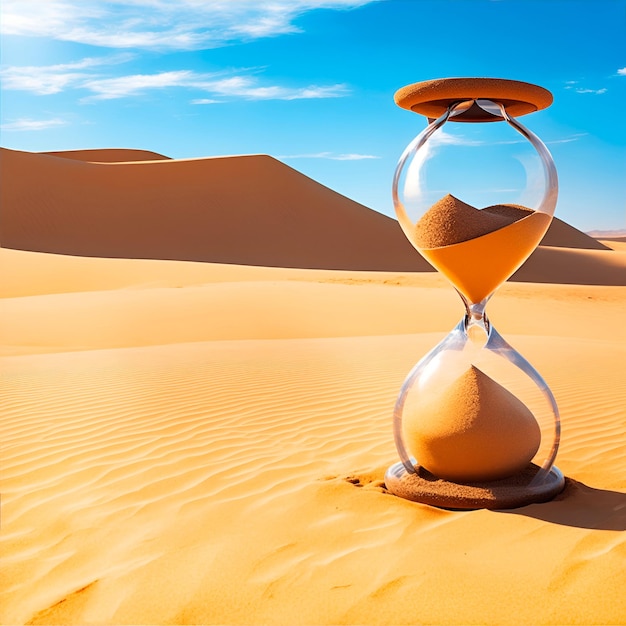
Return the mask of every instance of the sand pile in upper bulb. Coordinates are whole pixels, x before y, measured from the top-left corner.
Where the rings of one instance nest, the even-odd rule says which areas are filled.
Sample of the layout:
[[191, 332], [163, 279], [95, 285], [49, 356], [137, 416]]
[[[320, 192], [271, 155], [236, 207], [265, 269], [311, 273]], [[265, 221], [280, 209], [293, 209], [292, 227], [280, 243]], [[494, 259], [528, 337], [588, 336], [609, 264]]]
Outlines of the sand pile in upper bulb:
[[463, 482], [500, 479], [514, 474], [527, 466], [538, 450], [541, 436], [539, 427], [532, 413], [519, 399], [476, 367], [472, 366], [449, 386], [431, 395], [426, 394], [405, 419], [404, 428], [409, 449], [423, 467], [440, 478]]
[[448, 193], [430, 207], [417, 223], [415, 229], [415, 243], [422, 248], [435, 248], [463, 242], [492, 232], [515, 222], [529, 214], [532, 210], [516, 205], [495, 205], [482, 210], [477, 209]]

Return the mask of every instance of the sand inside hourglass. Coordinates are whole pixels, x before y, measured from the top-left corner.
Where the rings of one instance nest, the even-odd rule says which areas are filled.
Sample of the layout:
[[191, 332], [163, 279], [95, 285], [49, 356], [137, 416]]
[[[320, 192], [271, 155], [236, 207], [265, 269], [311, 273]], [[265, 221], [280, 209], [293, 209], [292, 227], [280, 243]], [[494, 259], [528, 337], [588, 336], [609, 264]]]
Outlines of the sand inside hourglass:
[[448, 194], [433, 205], [416, 224], [410, 240], [427, 260], [451, 281], [458, 290], [472, 303], [480, 302], [488, 296], [518, 268], [539, 243], [552, 219], [549, 215], [518, 205], [496, 205], [479, 210]]
[[539, 426], [530, 410], [515, 396], [476, 367], [471, 367], [449, 385], [418, 397], [417, 402], [404, 417], [404, 434], [409, 450], [417, 458], [420, 465], [438, 477], [454, 481], [474, 481], [495, 480], [510, 476], [525, 469], [538, 450], [541, 436]]
[[[469, 367], [449, 388], [437, 390], [420, 398], [420, 404], [404, 419], [404, 434], [410, 449], [421, 465], [438, 476], [453, 481], [497, 480], [523, 470], [530, 462], [539, 447], [540, 431], [534, 416], [520, 400], [473, 366]], [[540, 241], [551, 220], [551, 216], [517, 205], [497, 205], [479, 210], [448, 194], [432, 206], [417, 223], [412, 234], [412, 242], [429, 261], [452, 282], [471, 303], [477, 303], [486, 298], [519, 267]]]

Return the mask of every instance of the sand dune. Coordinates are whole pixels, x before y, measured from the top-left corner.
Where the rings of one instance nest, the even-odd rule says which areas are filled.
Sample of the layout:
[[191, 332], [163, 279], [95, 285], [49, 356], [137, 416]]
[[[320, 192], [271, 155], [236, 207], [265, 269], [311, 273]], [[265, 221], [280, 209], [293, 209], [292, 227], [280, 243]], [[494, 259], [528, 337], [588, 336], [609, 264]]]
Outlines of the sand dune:
[[[554, 216], [549, 228], [540, 243], [542, 246], [573, 248], [601, 250], [612, 249], [593, 237], [575, 228]], [[487, 208], [489, 213], [508, 217], [518, 219], [527, 215], [527, 209], [518, 205], [498, 205]]]
[[613, 250], [620, 251], [626, 251], [626, 237], [624, 238], [603, 239], [599, 239], [599, 241], [609, 248]]
[[611, 248], [603, 243], [566, 223], [555, 216], [549, 228], [541, 242], [542, 246], [599, 250], [610, 250]]
[[613, 230], [593, 230], [586, 233], [590, 236], [598, 239], [617, 240], [626, 241], [626, 229], [617, 229]]
[[[432, 272], [406, 272], [377, 265], [385, 255], [402, 263], [385, 218], [336, 195], [268, 157], [175, 161], [142, 159], [111, 164], [95, 153], [76, 158], [3, 151], [1, 164], [20, 176], [4, 190], [0, 228], [7, 248], [28, 244], [46, 252], [0, 249], [0, 328], [2, 348], [2, 502], [0, 624], [252, 624], [256, 625], [541, 624], [621, 624], [626, 616], [624, 565], [626, 557], [626, 460], [623, 369], [626, 358], [624, 251], [543, 245], [518, 273], [521, 281], [505, 284], [489, 304], [489, 316], [499, 331], [537, 367], [553, 390], [561, 411], [563, 431], [557, 464], [567, 477], [566, 490], [552, 502], [508, 511], [447, 511], [409, 502], [386, 493], [383, 472], [396, 458], [391, 422], [394, 400], [410, 367], [451, 329], [464, 312], [460, 299], [442, 277]], [[255, 237], [240, 223], [249, 251], [234, 247], [226, 263], [93, 257], [168, 249], [176, 260], [185, 248], [175, 237], [223, 219], [221, 235], [234, 234], [237, 215], [252, 222]], [[335, 227], [359, 234], [347, 251], [318, 245], [326, 228], [331, 242]], [[214, 241], [216, 253], [228, 254], [209, 230], [192, 238], [195, 254], [207, 254], [200, 244]], [[305, 267], [260, 267], [259, 259], [281, 260], [290, 251]], [[299, 255], [279, 243], [286, 232], [312, 243]], [[239, 184], [242, 168], [262, 186], [257, 194]], [[262, 206], [261, 191], [269, 196], [262, 221], [246, 203]], [[555, 221], [559, 241], [582, 241]], [[30, 171], [47, 189], [19, 184]], [[288, 198], [303, 187], [309, 192], [297, 207]], [[381, 245], [367, 250], [362, 240], [372, 241], [381, 226]], [[72, 256], [49, 253], [65, 246], [81, 248]], [[360, 269], [305, 269], [311, 265], [329, 268], [340, 262]], [[170, 219], [173, 198], [187, 201]], [[298, 220], [315, 206], [315, 222]], [[210, 198], [207, 177], [222, 196]]]
[[612, 250], [608, 251], [587, 249], [559, 248], [540, 246], [529, 258], [526, 262], [513, 276], [511, 280], [529, 282], [544, 282], [566, 284], [597, 285], [609, 285], [626, 286], [626, 250]]
[[[184, 160], [170, 160], [157, 154], [130, 150], [100, 150], [37, 154], [2, 149], [0, 163], [8, 182], [1, 188], [0, 244], [8, 248], [88, 256], [184, 260], [279, 267], [395, 271], [431, 271], [430, 265], [416, 253], [394, 221], [336, 193], [270, 157], [260, 155]], [[549, 262], [550, 282], [576, 284], [626, 285], [625, 257], [617, 258], [612, 249], [556, 218], [544, 239], [544, 245], [569, 250], [565, 251], [538, 252], [512, 280], [542, 282]], [[605, 250], [606, 255], [577, 254], [587, 250]], [[108, 162], [123, 157], [125, 162]]]
[[[4, 299], [1, 314], [4, 355], [56, 351], [61, 345], [66, 350], [88, 350], [228, 339], [270, 339], [365, 336], [449, 331], [463, 314], [462, 302], [443, 277], [433, 273], [337, 272], [160, 261], [81, 258], [0, 249], [0, 265], [13, 268], [0, 287]], [[604, 338], [606, 325], [620, 328], [623, 315], [622, 291], [617, 287], [505, 284], [488, 306], [495, 325], [505, 319], [504, 332], [576, 336], [581, 316], [593, 326], [585, 332], [587, 337]], [[523, 313], [532, 297], [532, 312]]]
[[[457, 513], [412, 504], [384, 494], [382, 472], [395, 457], [389, 418], [398, 387], [414, 360], [435, 344], [442, 332], [358, 337], [216, 341], [69, 352], [60, 344], [56, 352], [5, 359], [4, 472], [4, 594], [0, 616], [3, 623], [339, 624], [462, 623], [521, 624], [618, 623], [626, 608], [622, 591], [626, 520], [622, 410], [626, 399], [620, 371], [626, 352], [604, 324], [605, 338], [588, 339], [583, 331], [594, 325], [581, 321], [572, 335], [509, 335], [509, 339], [542, 371], [556, 394], [563, 415], [564, 437], [558, 464], [573, 481], [559, 500], [506, 513], [480, 511]], [[562, 314], [544, 312], [544, 333], [558, 327]], [[550, 293], [526, 302], [550, 309]], [[444, 307], [430, 309], [444, 327]], [[376, 293], [368, 302], [373, 309], [381, 297]], [[178, 323], [192, 323], [191, 312]], [[89, 311], [97, 317], [100, 303]]]
[[95, 149], [43, 152], [39, 154], [57, 157], [73, 159], [82, 161], [104, 163], [127, 162], [162, 160], [169, 160], [169, 157], [150, 151], [133, 149], [120, 148], [116, 149]]
[[[396, 222], [343, 197], [268, 156], [259, 155], [188, 160], [167, 160], [126, 163], [96, 163], [4, 150], [1, 165], [10, 184], [2, 187], [1, 243], [3, 247], [90, 256], [189, 260], [270, 266], [338, 269], [417, 270], [428, 268], [399, 231]], [[39, 185], [27, 184], [35, 176]]]

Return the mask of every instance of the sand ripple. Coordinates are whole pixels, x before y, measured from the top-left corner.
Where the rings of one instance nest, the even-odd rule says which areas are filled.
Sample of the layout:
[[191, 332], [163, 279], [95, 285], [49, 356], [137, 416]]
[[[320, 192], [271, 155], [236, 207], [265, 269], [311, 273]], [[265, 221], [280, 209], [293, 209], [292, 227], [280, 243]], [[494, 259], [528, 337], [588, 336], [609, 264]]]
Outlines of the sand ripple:
[[[445, 580], [465, 580], [465, 594], [477, 594], [494, 607], [506, 587], [510, 607], [493, 613], [493, 622], [516, 623], [516, 615], [533, 622], [533, 607], [524, 600], [545, 585], [555, 589], [578, 589], [583, 617], [587, 587], [621, 598], [613, 579], [625, 545], [620, 533], [576, 526], [575, 497], [537, 507], [571, 526], [568, 534], [533, 517], [533, 506], [511, 516], [483, 511], [455, 513], [415, 505], [386, 494], [381, 480], [385, 467], [396, 459], [389, 421], [396, 391], [415, 359], [433, 345], [433, 336], [411, 336], [216, 342], [12, 357], [5, 360], [6, 419], [3, 423], [3, 548], [5, 564], [2, 623], [83, 623], [93, 617], [109, 623], [401, 623], [410, 614], [426, 621], [455, 621], [457, 596], [439, 592]], [[586, 346], [586, 365], [578, 372], [561, 366], [579, 350], [566, 338], [515, 337], [515, 344], [539, 367], [552, 386], [563, 413], [564, 439], [558, 465], [577, 480], [606, 490], [581, 492], [601, 512], [604, 501], [620, 508], [612, 493], [624, 488], [623, 409], [626, 399], [617, 367], [598, 380], [587, 376], [602, 361], [619, 362], [625, 355], [619, 345], [595, 340]], [[594, 518], [595, 527], [626, 528], [626, 502], [623, 513], [613, 510]], [[572, 604], [557, 596], [551, 614], [557, 623]], [[539, 572], [524, 554], [540, 544], [543, 555]], [[614, 600], [600, 615], [609, 620], [623, 606]], [[465, 607], [465, 616], [480, 614], [480, 603]], [[514, 571], [519, 592], [506, 586]]]

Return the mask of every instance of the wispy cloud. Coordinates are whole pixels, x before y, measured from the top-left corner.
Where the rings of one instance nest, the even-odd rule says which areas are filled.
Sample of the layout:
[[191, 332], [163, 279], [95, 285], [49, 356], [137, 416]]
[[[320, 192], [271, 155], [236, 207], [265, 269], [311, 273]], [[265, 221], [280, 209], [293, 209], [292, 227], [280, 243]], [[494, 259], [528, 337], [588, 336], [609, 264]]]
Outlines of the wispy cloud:
[[37, 131], [46, 130], [50, 128], [66, 125], [66, 121], [58, 118], [43, 120], [36, 120], [24, 118], [20, 118], [1, 125], [0, 130], [5, 131]]
[[607, 92], [609, 90], [606, 88], [595, 89], [583, 88], [577, 88], [576, 87], [575, 92], [581, 94], [588, 94], [601, 95]]
[[87, 58], [71, 63], [42, 66], [12, 66], [3, 68], [0, 72], [4, 89], [9, 90], [29, 91], [39, 95], [48, 95], [61, 92], [69, 88], [73, 88], [82, 85], [88, 78], [98, 75], [92, 71], [94, 68], [119, 64], [129, 60], [134, 57], [130, 53], [96, 58]]
[[[376, 159], [382, 158], [376, 155], [353, 153], [348, 153], [338, 154], [330, 152], [318, 152], [316, 153], [310, 153], [283, 155], [279, 155], [278, 158], [286, 160], [293, 159], [325, 159], [341, 161]], [[440, 130], [437, 134], [440, 137], [436, 141], [437, 146], [444, 145], [477, 146], [484, 145], [486, 142], [475, 140], [460, 136], [455, 136]], [[573, 142], [587, 135], [587, 133], [578, 133], [569, 137], [545, 142], [548, 144], [557, 144]], [[519, 140], [501, 141], [496, 143], [499, 145], [512, 144], [526, 144], [527, 140], [523, 138]], [[502, 189], [496, 191], [513, 191], [510, 189]]]
[[588, 135], [588, 133], [577, 133], [569, 137], [553, 140], [551, 140], [544, 142], [548, 145], [561, 144], [566, 143], [570, 143], [578, 140]]
[[366, 154], [350, 153], [337, 154], [330, 152], [319, 152], [317, 153], [310, 153], [286, 155], [279, 155], [278, 158], [286, 160], [293, 159], [326, 159], [340, 161], [353, 161], [358, 160], [379, 159], [379, 156]]
[[617, 70], [617, 74], [621, 76], [626, 76], [626, 67], [625, 67]]
[[460, 134], [455, 134], [449, 133], [442, 129], [440, 129], [433, 135], [429, 141], [429, 146], [436, 147], [443, 145], [477, 146], [485, 143], [482, 141], [469, 138]]
[[[262, 85], [256, 76], [240, 75], [217, 78], [211, 74], [203, 74], [188, 70], [182, 70], [154, 74], [132, 75], [86, 81], [82, 86], [93, 93], [85, 101], [108, 99], [114, 99], [138, 95], [151, 90], [178, 87], [193, 89], [224, 99], [237, 98], [251, 100], [288, 100], [342, 97], [349, 93], [348, 86], [341, 84], [323, 86], [291, 87], [276, 85]], [[192, 100], [192, 104], [207, 104], [221, 101], [214, 98], [201, 98]]]
[[249, 73], [255, 70], [228, 70], [212, 73], [201, 73], [191, 70], [178, 70], [148, 74], [129, 74], [118, 76], [105, 75], [106, 65], [125, 63], [134, 57], [130, 55], [121, 54], [108, 57], [83, 59], [72, 63], [43, 66], [6, 67], [0, 71], [4, 89], [27, 91], [40, 95], [49, 95], [72, 89], [87, 92], [81, 102], [90, 102], [140, 96], [154, 90], [184, 88], [209, 96], [192, 99], [190, 104], [209, 104], [234, 99], [259, 100], [287, 100], [333, 98], [346, 96], [351, 92], [346, 84], [295, 86], [264, 84], [260, 77]]
[[[569, 90], [573, 90], [575, 93], [584, 94], [603, 95], [601, 94], [607, 93], [608, 89], [603, 87], [603, 88], [594, 89], [578, 86], [581, 81], [575, 80], [569, 80], [565, 82], [565, 89]], [[619, 72], [622, 70], [618, 70], [618, 74]]]
[[262, 100], [273, 99], [286, 100], [332, 98], [347, 96], [351, 92], [345, 83], [325, 86], [312, 85], [304, 87], [291, 87], [275, 85], [260, 85], [257, 77], [243, 75], [237, 75], [216, 80], [200, 78], [194, 82], [193, 86], [215, 96], [230, 98], [234, 97], [252, 100]]
[[188, 70], [180, 70], [150, 74], [138, 74], [115, 77], [86, 80], [79, 86], [93, 94], [84, 100], [116, 99], [138, 95], [150, 90], [177, 87], [190, 87], [197, 83], [199, 79], [195, 72]]
[[2, 0], [1, 30], [5, 34], [36, 36], [110, 48], [179, 49], [189, 50], [213, 48], [235, 42], [300, 32], [295, 20], [304, 13], [317, 9], [354, 9], [380, 0], [273, 0], [269, 3], [253, 0]]

